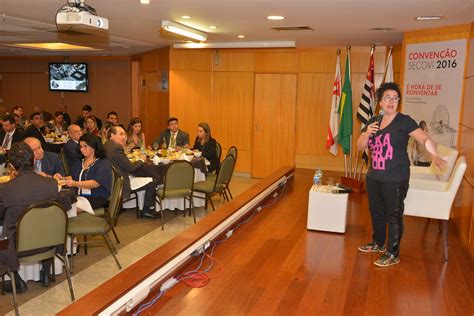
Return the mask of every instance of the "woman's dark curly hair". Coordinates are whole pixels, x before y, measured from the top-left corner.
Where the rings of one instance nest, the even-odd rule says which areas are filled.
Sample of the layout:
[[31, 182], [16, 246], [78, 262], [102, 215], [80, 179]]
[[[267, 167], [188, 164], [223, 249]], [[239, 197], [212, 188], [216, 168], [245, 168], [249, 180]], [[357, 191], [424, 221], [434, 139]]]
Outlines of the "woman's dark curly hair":
[[392, 90], [397, 92], [399, 98], [401, 99], [401, 94], [399, 86], [396, 83], [392, 82], [387, 82], [380, 85], [376, 92], [376, 96], [379, 103], [382, 99], [384, 92], [388, 90]]

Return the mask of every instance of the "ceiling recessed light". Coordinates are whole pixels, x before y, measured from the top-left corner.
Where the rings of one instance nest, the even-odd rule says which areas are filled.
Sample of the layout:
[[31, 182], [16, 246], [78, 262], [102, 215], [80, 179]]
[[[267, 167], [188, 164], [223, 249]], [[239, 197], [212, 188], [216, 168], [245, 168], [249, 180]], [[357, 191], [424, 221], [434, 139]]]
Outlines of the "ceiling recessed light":
[[150, 0], [140, 0], [140, 3], [143, 4], [149, 4], [150, 2]]
[[272, 16], [267, 16], [267, 19], [270, 20], [282, 20], [286, 18], [284, 16], [274, 15], [270, 15]]
[[245, 38], [245, 35], [239, 35], [236, 37], [241, 38]]
[[182, 19], [191, 19], [191, 16], [185, 15], [181, 16]]
[[210, 29], [216, 29], [217, 27], [213, 25], [209, 26]]
[[419, 21], [430, 20], [439, 20], [444, 16], [418, 16], [414, 19]]

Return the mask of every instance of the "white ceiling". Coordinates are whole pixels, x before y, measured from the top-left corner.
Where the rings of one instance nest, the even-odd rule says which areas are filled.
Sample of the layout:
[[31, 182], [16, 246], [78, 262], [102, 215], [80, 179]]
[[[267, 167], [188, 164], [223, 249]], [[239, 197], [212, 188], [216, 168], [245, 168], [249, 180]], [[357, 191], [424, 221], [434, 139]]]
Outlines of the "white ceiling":
[[[159, 30], [161, 20], [174, 20], [209, 33], [207, 42], [238, 41], [284, 40], [295, 40], [297, 47], [332, 46], [359, 46], [372, 44], [385, 45], [401, 43], [403, 32], [413, 30], [468, 23], [474, 20], [474, 0], [233, 0], [150, 0], [150, 5], [141, 5], [138, 0], [85, 0], [88, 4], [97, 10], [98, 15], [109, 19], [109, 36], [84, 35], [79, 37], [55, 33], [55, 12], [67, 2], [63, 0], [0, 0], [0, 55], [13, 55], [52, 54], [47, 52], [8, 47], [4, 44], [27, 42], [62, 42], [84, 44], [102, 49], [101, 51], [92, 53], [76, 53], [82, 55], [92, 54], [107, 55], [129, 55], [172, 44], [172, 40], [161, 37]], [[270, 29], [275, 26], [309, 26], [315, 31], [280, 32]], [[443, 15], [444, 19], [437, 21], [415, 21], [414, 17], [419, 15]], [[282, 21], [268, 21], [265, 17], [269, 15], [282, 15], [287, 18]], [[392, 31], [373, 31], [369, 29], [381, 27], [396, 29]], [[181, 15], [189, 15], [193, 18], [189, 20], [181, 19]], [[217, 25], [217, 30], [209, 30], [208, 25]], [[247, 37], [243, 40], [236, 37], [241, 33]]]

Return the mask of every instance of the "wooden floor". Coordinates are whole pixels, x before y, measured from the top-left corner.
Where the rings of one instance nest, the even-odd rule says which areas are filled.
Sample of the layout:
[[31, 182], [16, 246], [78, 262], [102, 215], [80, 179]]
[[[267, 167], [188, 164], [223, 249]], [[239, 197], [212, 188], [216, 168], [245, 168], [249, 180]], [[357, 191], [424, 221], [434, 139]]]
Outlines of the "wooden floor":
[[[350, 194], [347, 232], [342, 234], [307, 231], [306, 226], [308, 193], [313, 173], [309, 170], [297, 170], [294, 182], [287, 187], [285, 196], [274, 205], [259, 212], [252, 221], [240, 227], [230, 239], [216, 248], [215, 256], [223, 265], [222, 274], [210, 282], [206, 287], [193, 289], [181, 284], [172, 289], [141, 315], [274, 315], [346, 315], [472, 315], [474, 311], [474, 261], [462, 246], [451, 228], [450, 235], [450, 260], [446, 264], [443, 258], [441, 235], [435, 221], [405, 216], [405, 233], [401, 248], [401, 264], [387, 268], [378, 268], [373, 265], [376, 255], [357, 253], [357, 246], [370, 240], [371, 233], [366, 194]], [[211, 272], [211, 276], [220, 273], [217, 267]]]

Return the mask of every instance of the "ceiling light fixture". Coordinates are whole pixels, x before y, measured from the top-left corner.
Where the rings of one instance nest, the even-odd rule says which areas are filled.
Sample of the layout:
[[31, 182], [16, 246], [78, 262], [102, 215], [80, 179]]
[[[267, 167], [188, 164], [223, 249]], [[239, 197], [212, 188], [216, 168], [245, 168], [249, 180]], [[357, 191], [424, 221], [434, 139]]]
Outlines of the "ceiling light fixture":
[[191, 16], [185, 15], [181, 16], [182, 19], [191, 19]]
[[439, 20], [444, 16], [418, 16], [414, 19], [418, 21], [431, 20]]
[[269, 20], [283, 20], [286, 18], [283, 16], [275, 15], [272, 15], [265, 17]]
[[245, 35], [239, 35], [236, 37], [241, 38], [245, 38]]
[[173, 45], [173, 48], [180, 49], [195, 49], [218, 48], [295, 48], [295, 41], [244, 41], [242, 42], [221, 42], [199, 43], [177, 43]]
[[150, 4], [150, 0], [140, 0], [140, 3], [143, 4]]
[[213, 25], [209, 26], [210, 29], [216, 29], [217, 27]]
[[170, 21], [164, 20], [166, 21], [162, 21], [162, 29], [168, 32], [180, 35], [189, 38], [199, 41], [205, 41], [207, 38], [207, 34], [204, 32], [195, 29], [176, 22]]

